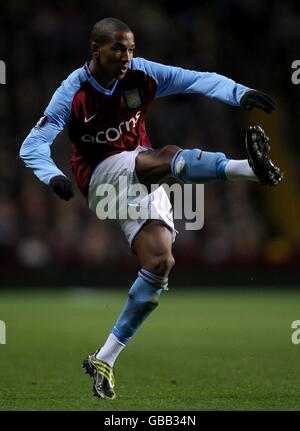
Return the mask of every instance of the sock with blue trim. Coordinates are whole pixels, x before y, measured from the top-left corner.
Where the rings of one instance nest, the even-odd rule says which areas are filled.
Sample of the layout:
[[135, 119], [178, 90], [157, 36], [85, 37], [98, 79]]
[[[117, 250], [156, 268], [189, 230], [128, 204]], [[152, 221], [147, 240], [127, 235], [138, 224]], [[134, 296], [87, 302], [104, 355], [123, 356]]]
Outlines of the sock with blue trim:
[[226, 179], [225, 171], [225, 167], [228, 161], [224, 153], [216, 152], [208, 152], [197, 149], [193, 149], [189, 150], [182, 150], [176, 153], [171, 163], [171, 171], [174, 176], [185, 182], [198, 183], [203, 183], [218, 179]]
[[96, 354], [97, 358], [106, 362], [112, 366], [118, 355], [136, 332], [143, 322], [156, 307], [162, 290], [168, 290], [168, 278], [158, 276], [142, 268], [138, 274], [137, 278], [130, 289], [128, 295], [128, 299], [115, 324], [112, 329], [112, 331], [103, 347]]
[[225, 154], [218, 152], [208, 152], [197, 149], [193, 149], [191, 150], [181, 150], [174, 155], [171, 164], [171, 171], [174, 176], [185, 182], [198, 183], [205, 183], [214, 180], [222, 179], [225, 180], [252, 180], [257, 181], [257, 178], [254, 173], [247, 160], [234, 160], [226, 158]]

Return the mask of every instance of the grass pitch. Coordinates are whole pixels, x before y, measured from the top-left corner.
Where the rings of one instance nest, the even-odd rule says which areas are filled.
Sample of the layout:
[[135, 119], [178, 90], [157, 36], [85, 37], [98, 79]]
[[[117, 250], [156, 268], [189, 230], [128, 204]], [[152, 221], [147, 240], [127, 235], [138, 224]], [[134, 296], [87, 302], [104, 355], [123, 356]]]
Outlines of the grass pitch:
[[92, 396], [92, 379], [82, 373], [81, 364], [84, 357], [103, 343], [122, 307], [128, 291], [112, 289], [94, 291], [87, 289], [60, 290], [50, 291], [0, 290], [0, 319], [6, 322], [6, 345], [0, 345], [0, 410], [107, 410], [111, 411], [130, 410], [300, 410], [300, 344], [296, 345], [291, 342], [291, 322], [300, 319], [300, 291], [249, 290], [189, 290], [185, 288], [173, 289], [161, 296], [160, 305], [145, 323], [121, 354], [116, 363], [117, 400], [98, 400]]

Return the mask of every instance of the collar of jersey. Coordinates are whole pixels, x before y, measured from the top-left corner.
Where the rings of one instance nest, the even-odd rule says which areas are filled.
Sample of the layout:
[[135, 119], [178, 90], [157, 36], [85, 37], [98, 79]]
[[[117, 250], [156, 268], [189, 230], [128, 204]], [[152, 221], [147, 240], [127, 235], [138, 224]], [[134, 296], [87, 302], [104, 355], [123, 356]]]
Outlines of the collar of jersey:
[[117, 85], [119, 81], [117, 79], [111, 90], [109, 90], [101, 86], [92, 75], [89, 68], [89, 63], [91, 62], [86, 62], [84, 66], [85, 71], [88, 77], [88, 82], [97, 90], [106, 95], [112, 95], [115, 90]]

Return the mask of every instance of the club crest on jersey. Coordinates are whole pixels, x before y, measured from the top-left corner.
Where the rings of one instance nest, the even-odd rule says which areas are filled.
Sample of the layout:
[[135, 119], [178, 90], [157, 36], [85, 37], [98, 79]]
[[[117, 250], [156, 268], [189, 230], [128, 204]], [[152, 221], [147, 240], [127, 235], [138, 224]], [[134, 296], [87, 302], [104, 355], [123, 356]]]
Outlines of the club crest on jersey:
[[132, 90], [128, 91], [125, 92], [126, 101], [129, 108], [135, 108], [139, 107], [141, 103], [141, 99], [137, 88]]

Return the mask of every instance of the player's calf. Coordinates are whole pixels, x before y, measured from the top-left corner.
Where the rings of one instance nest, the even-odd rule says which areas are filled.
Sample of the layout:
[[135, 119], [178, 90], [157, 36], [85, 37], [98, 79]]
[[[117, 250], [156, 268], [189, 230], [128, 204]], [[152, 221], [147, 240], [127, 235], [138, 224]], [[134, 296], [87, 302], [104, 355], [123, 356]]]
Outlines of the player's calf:
[[224, 153], [218, 152], [209, 152], [198, 149], [192, 149], [190, 150], [181, 150], [174, 156], [171, 162], [171, 171], [174, 176], [185, 182], [198, 183], [203, 183], [218, 179], [226, 179], [225, 171], [225, 167], [228, 161]]
[[134, 335], [143, 322], [153, 310], [157, 307], [162, 290], [167, 289], [168, 281], [168, 277], [159, 277], [143, 268], [138, 272], [138, 277], [131, 287], [128, 294], [128, 299], [120, 315], [112, 329], [112, 332], [117, 339], [126, 346], [133, 335]]

